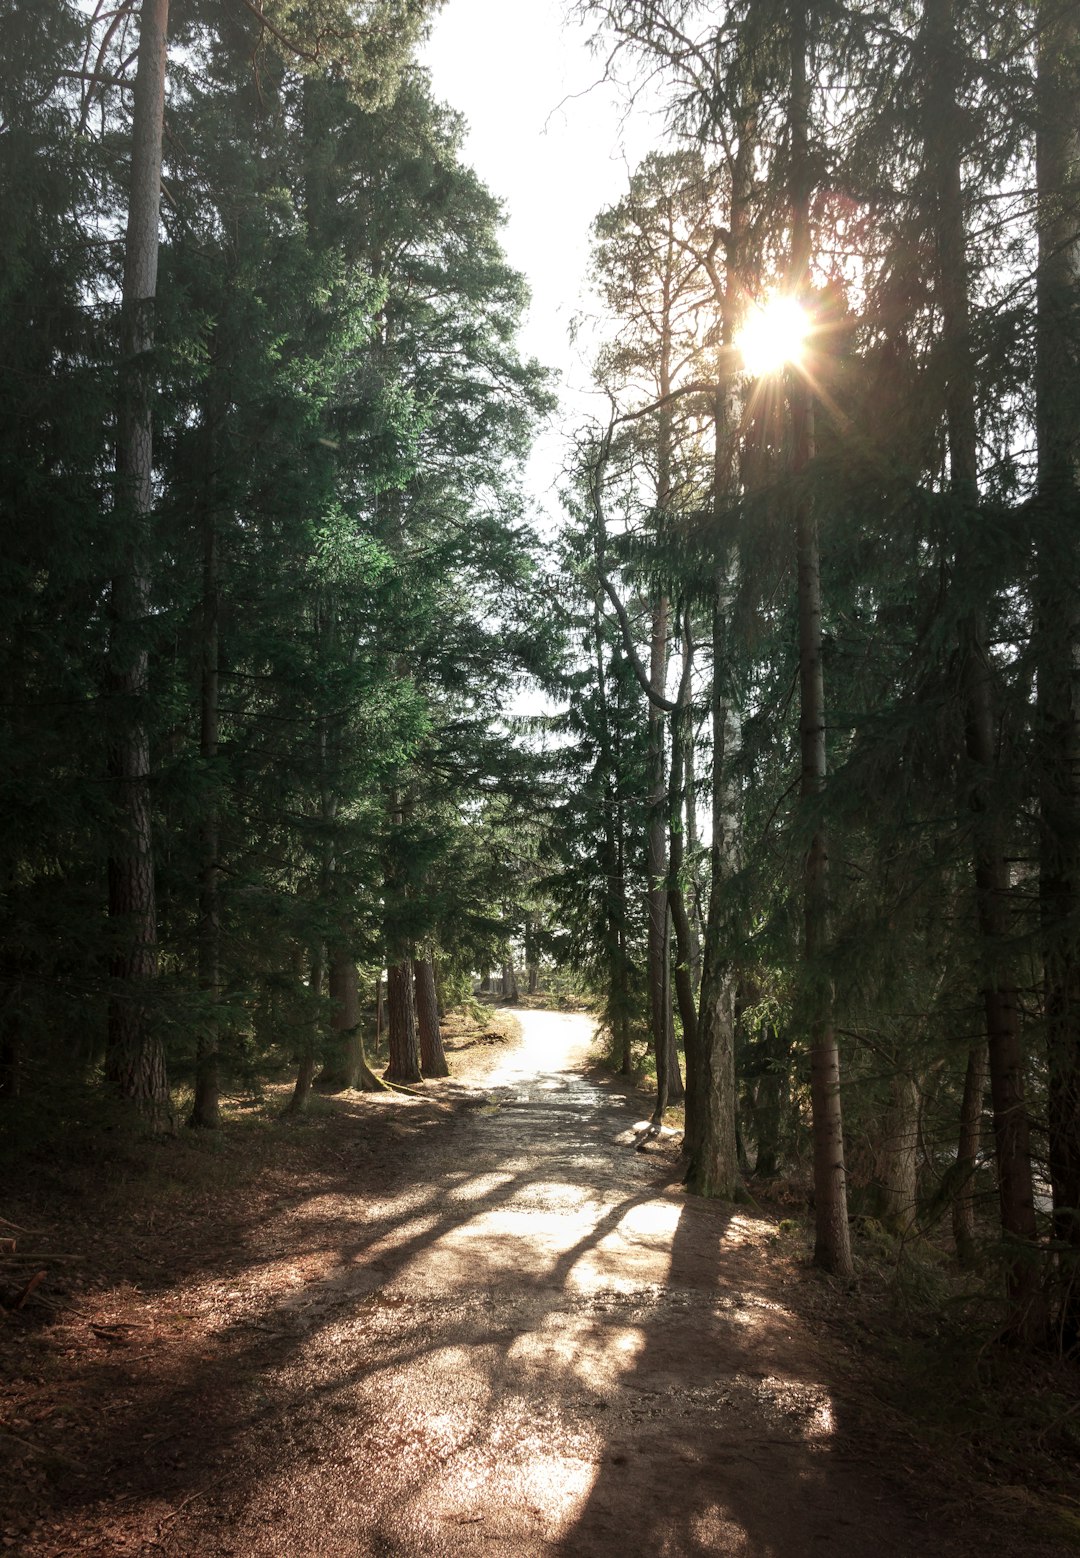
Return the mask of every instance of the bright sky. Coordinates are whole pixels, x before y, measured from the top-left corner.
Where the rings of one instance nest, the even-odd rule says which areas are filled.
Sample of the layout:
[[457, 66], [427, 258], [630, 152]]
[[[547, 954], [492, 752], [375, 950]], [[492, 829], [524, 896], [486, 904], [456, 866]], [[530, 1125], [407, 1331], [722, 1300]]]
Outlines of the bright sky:
[[[421, 58], [431, 72], [434, 94], [463, 113], [470, 127], [464, 154], [487, 186], [506, 203], [509, 220], [502, 239], [510, 262], [527, 277], [534, 300], [522, 339], [524, 352], [561, 371], [564, 388], [562, 420], [567, 430], [588, 415], [588, 362], [569, 348], [568, 335], [573, 316], [588, 304], [586, 283], [590, 225], [600, 209], [622, 196], [630, 170], [659, 140], [660, 120], [640, 107], [629, 112], [624, 93], [601, 83], [604, 59], [588, 51], [586, 30], [566, 20], [567, 0], [447, 0]], [[558, 509], [554, 490], [562, 460], [562, 430], [555, 428], [541, 439], [530, 470], [529, 488], [551, 516]]]

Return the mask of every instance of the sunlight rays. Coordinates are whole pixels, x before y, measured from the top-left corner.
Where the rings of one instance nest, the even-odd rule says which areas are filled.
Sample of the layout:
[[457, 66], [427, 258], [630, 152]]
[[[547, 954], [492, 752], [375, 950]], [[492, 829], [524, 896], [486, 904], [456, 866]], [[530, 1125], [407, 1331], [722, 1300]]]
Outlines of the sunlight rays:
[[787, 366], [802, 367], [806, 343], [813, 330], [812, 318], [804, 306], [792, 295], [779, 293], [768, 296], [759, 303], [751, 304], [733, 342], [747, 372], [756, 379], [774, 376], [782, 372]]

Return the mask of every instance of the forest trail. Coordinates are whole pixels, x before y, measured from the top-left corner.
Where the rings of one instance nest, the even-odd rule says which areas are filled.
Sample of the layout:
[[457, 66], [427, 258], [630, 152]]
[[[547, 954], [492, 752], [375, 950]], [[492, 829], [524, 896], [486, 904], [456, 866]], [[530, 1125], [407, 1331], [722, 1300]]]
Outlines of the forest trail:
[[[923, 1474], [895, 1463], [869, 1427], [837, 1396], [828, 1350], [793, 1307], [801, 1278], [758, 1215], [687, 1198], [672, 1180], [671, 1159], [631, 1150], [643, 1100], [589, 1069], [590, 1020], [582, 1016], [521, 1011], [522, 1042], [469, 1061], [422, 1100], [359, 1100], [334, 1139], [337, 1166], [267, 1212], [222, 1260], [152, 1291], [131, 1287], [105, 1297], [85, 1335], [68, 1321], [68, 1353], [84, 1406], [66, 1409], [86, 1435], [66, 1441], [82, 1472], [59, 1478], [51, 1512], [17, 1545], [28, 1554], [195, 1554], [208, 1558], [567, 1554], [857, 1558], [986, 1551], [986, 1523], [962, 1540], [929, 1516]], [[394, 1149], [371, 1160], [369, 1136], [381, 1125]]]

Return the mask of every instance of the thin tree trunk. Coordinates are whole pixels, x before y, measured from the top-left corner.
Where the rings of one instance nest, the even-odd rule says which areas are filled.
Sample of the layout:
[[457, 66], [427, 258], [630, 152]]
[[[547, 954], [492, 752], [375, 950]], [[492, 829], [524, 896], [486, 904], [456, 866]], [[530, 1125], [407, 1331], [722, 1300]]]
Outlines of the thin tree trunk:
[[[201, 854], [198, 941], [199, 986], [208, 1007], [201, 1020], [197, 1044], [195, 1088], [188, 1126], [215, 1129], [220, 1125], [219, 1092], [219, 1009], [221, 993], [221, 920], [219, 894], [220, 824], [216, 775], [209, 774], [211, 791], [200, 833]], [[201, 679], [200, 758], [210, 768], [217, 758], [219, 741], [219, 672], [220, 546], [215, 503], [211, 497], [203, 520], [203, 577]], [[211, 454], [215, 443], [214, 428], [209, 427], [207, 441]]]
[[317, 1046], [321, 1027], [321, 1006], [326, 964], [326, 947], [320, 943], [316, 948], [312, 962], [309, 985], [309, 993], [312, 1008], [310, 1016], [304, 1025], [303, 1044], [294, 1091], [284, 1112], [293, 1117], [304, 1112], [309, 1102], [315, 1071]]
[[1080, 1335], [1080, 1123], [1080, 543], [1080, 195], [1080, 22], [1075, 7], [1053, 0], [1039, 4], [1037, 179], [1039, 199], [1039, 260], [1037, 276], [1036, 403], [1038, 482], [1036, 506], [1037, 590], [1037, 757], [1040, 786], [1040, 909], [1049, 1096], [1049, 1172], [1053, 1196], [1055, 1239], [1075, 1253], [1063, 1283], [1066, 1294], [1058, 1328], [1070, 1344]]
[[422, 1081], [415, 1001], [415, 985], [412, 958], [403, 957], [388, 968], [388, 1029], [389, 1063], [384, 1075], [388, 1081], [411, 1084]]
[[689, 887], [685, 894], [688, 919], [689, 943], [689, 970], [692, 995], [696, 1001], [700, 994], [704, 921], [699, 863], [700, 839], [697, 816], [697, 780], [693, 723], [692, 718], [688, 716], [683, 725], [684, 750], [683, 755], [683, 785], [684, 795], [683, 818], [685, 845], [685, 855], [689, 860]]
[[766, 1022], [763, 1027], [761, 1040], [766, 1066], [758, 1078], [753, 1101], [753, 1117], [757, 1148], [754, 1172], [758, 1178], [772, 1178], [780, 1171], [786, 1082], [787, 1048], [774, 1025]]
[[618, 814], [619, 770], [613, 751], [612, 722], [604, 658], [601, 599], [599, 592], [594, 598], [593, 623], [593, 643], [596, 666], [600, 758], [603, 768], [603, 858], [601, 862], [604, 875], [605, 949], [608, 984], [608, 1009], [614, 1041], [621, 1046], [620, 1057], [623, 1070], [628, 1066], [626, 1031], [628, 1020], [625, 959], [625, 889], [622, 873]]
[[430, 954], [414, 963], [415, 997], [422, 1073], [426, 1079], [449, 1076], [449, 1068], [445, 1054], [440, 1030], [434, 966]]
[[[646, 844], [647, 900], [648, 923], [647, 960], [651, 1034], [657, 1072], [656, 1124], [661, 1123], [670, 1098], [671, 1074], [670, 1048], [668, 1042], [670, 997], [667, 964], [667, 915], [665, 829], [665, 767], [663, 733], [664, 721], [660, 708], [650, 699], [648, 703], [648, 750], [647, 761], [649, 804]], [[650, 689], [665, 696], [668, 637], [668, 600], [662, 596], [653, 605], [650, 657]]]
[[[731, 595], [729, 562], [716, 569], [711, 617], [712, 828], [708, 906], [702, 949], [695, 1076], [687, 1064], [686, 1133], [684, 1139], [688, 1187], [693, 1193], [729, 1198], [735, 1194], [740, 1168], [735, 1065], [735, 976], [724, 947], [727, 885], [736, 860], [738, 823], [727, 763], [738, 738], [738, 728], [727, 691], [727, 624]], [[722, 359], [715, 393], [712, 498], [714, 526], [719, 534], [724, 510], [736, 493], [738, 480], [737, 421], [732, 412], [733, 374], [728, 368], [742, 309], [746, 220], [753, 160], [753, 109], [744, 106], [739, 125], [739, 141], [732, 169], [732, 188], [724, 272], [722, 278], [710, 258], [708, 268], [721, 318]]]
[[697, 1073], [691, 1086], [688, 1063], [688, 1090], [684, 1152], [688, 1162], [686, 1185], [695, 1194], [731, 1198], [738, 1187], [739, 1169], [736, 1117], [735, 1039], [735, 980], [723, 946], [726, 910], [725, 892], [735, 859], [737, 824], [728, 780], [727, 761], [732, 734], [730, 712], [724, 690], [727, 598], [726, 583], [718, 574], [713, 614], [713, 686], [712, 690], [713, 766], [712, 839], [710, 854], [710, 895], [705, 934], [697, 1050]]
[[693, 941], [683, 885], [683, 875], [685, 855], [682, 816], [685, 782], [686, 729], [690, 719], [690, 682], [693, 660], [693, 651], [688, 622], [684, 635], [684, 665], [679, 697], [671, 718], [671, 764], [668, 797], [669, 812], [668, 905], [676, 940], [675, 987], [683, 1033], [688, 1076], [692, 1065], [696, 1064], [697, 1044], [697, 1017], [692, 979]]
[[150, 790], [150, 748], [145, 706], [149, 690], [149, 661], [145, 635], [150, 614], [150, 569], [146, 536], [153, 508], [153, 374], [147, 359], [155, 340], [154, 315], [157, 279], [168, 0], [143, 0], [132, 125], [132, 163], [122, 291], [120, 385], [117, 431], [118, 505], [127, 522], [127, 551], [111, 590], [112, 633], [109, 670], [110, 712], [109, 767], [116, 794], [117, 832], [109, 860], [109, 914], [116, 942], [111, 964], [114, 992], [110, 1002], [106, 1070], [111, 1085], [153, 1123], [160, 1124], [167, 1114], [169, 1100], [162, 1043], [154, 1029], [149, 1003], [157, 971], [157, 933]]
[[[815, 1263], [844, 1279], [852, 1275], [841, 1108], [839, 1052], [833, 1021], [833, 994], [826, 964], [829, 936], [829, 857], [820, 808], [826, 780], [826, 734], [822, 654], [820, 557], [816, 514], [804, 488], [797, 492], [795, 522], [798, 588], [801, 784], [802, 812], [813, 828], [804, 870], [804, 966], [810, 1015], [810, 1056], [814, 1151], [815, 1224]], [[793, 222], [791, 275], [793, 290], [809, 302], [810, 260], [808, 133], [809, 105], [806, 71], [807, 7], [796, 0], [792, 17], [791, 170]], [[800, 487], [814, 456], [813, 394], [803, 377], [791, 374], [790, 389], [794, 479]]]
[[985, 1042], [980, 1042], [969, 1051], [962, 1097], [956, 1167], [957, 1173], [956, 1186], [952, 1200], [952, 1227], [958, 1262], [964, 1268], [972, 1267], [976, 1260], [975, 1196], [974, 1189], [978, 1158], [982, 1142], [982, 1114], [987, 1072]]
[[[1032, 1340], [1043, 1328], [1027, 1110], [1024, 1091], [1018, 996], [1010, 952], [1009, 871], [991, 793], [997, 758], [992, 676], [981, 603], [966, 613], [959, 627], [960, 670], [965, 709], [965, 748], [970, 772], [969, 799], [973, 828], [977, 923], [982, 951], [983, 989], [1002, 1230], [1016, 1250], [1007, 1271], [1010, 1331]], [[979, 501], [974, 368], [971, 346], [961, 157], [963, 144], [956, 71], [959, 49], [952, 0], [926, 0], [925, 15], [931, 59], [926, 135], [935, 179], [937, 267], [944, 340], [950, 357], [946, 401], [951, 486], [961, 537], [957, 550], [957, 573], [962, 581], [975, 576]]]

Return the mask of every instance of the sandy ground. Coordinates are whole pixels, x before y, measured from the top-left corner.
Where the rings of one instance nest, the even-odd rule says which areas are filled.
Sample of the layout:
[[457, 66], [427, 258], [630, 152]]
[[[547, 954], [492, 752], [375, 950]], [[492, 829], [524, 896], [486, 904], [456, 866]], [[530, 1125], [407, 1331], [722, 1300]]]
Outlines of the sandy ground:
[[[791, 1307], [800, 1280], [761, 1217], [686, 1197], [672, 1178], [672, 1159], [632, 1150], [641, 1102], [589, 1070], [587, 1017], [523, 1011], [521, 1044], [489, 1052], [419, 1100], [357, 1099], [336, 1137], [334, 1168], [270, 1209], [221, 1259], [169, 1286], [122, 1286], [52, 1329], [75, 1380], [70, 1464], [57, 1447], [45, 1508], [31, 1528], [0, 1536], [0, 1545], [40, 1558], [63, 1554], [334, 1555], [751, 1555], [755, 1558], [856, 1558], [988, 1551], [991, 1533], [942, 1523], [922, 1472], [879, 1443], [865, 1416], [838, 1396], [828, 1349]], [[393, 1148], [373, 1162], [369, 1137], [376, 1118]]]

